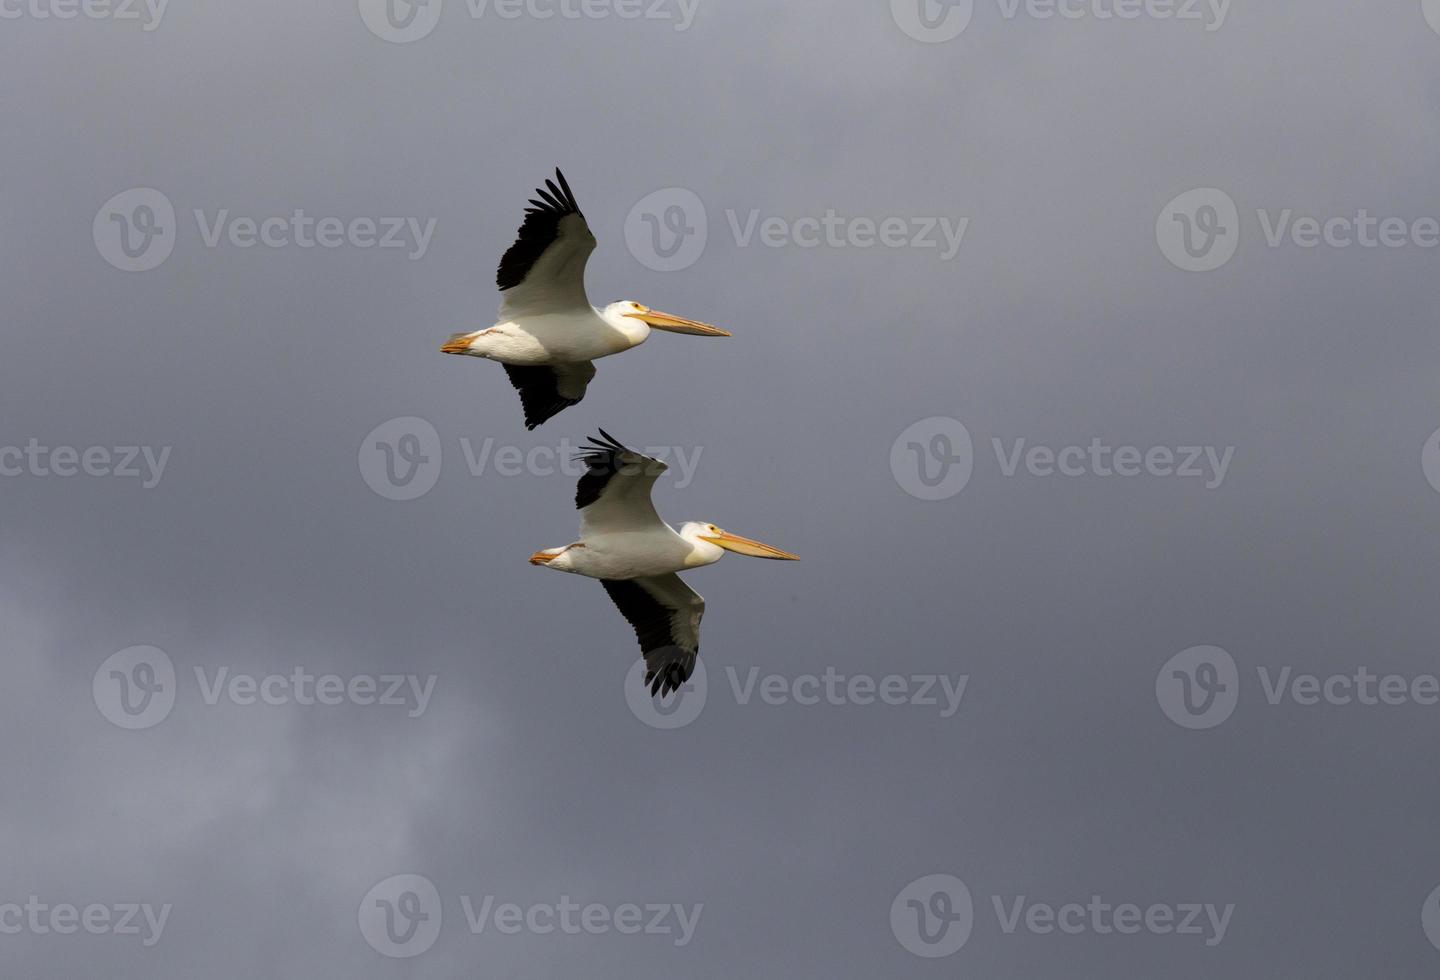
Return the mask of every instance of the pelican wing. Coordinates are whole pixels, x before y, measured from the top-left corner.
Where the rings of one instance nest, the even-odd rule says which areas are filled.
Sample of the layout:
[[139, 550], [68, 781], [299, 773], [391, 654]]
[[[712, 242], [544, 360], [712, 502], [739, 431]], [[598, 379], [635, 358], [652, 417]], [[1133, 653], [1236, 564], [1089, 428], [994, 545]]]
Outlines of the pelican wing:
[[509, 380], [520, 395], [524, 412], [526, 428], [532, 430], [558, 413], [583, 399], [589, 382], [597, 374], [594, 365], [588, 361], [581, 361], [539, 366], [504, 365]]
[[684, 684], [693, 673], [699, 648], [699, 629], [705, 606], [704, 599], [673, 573], [664, 575], [626, 580], [601, 580], [603, 586], [619, 610], [634, 629], [646, 662], [645, 683], [650, 686], [651, 694], [664, 696]]
[[504, 293], [501, 310], [502, 319], [589, 308], [584, 285], [585, 267], [596, 241], [563, 175], [556, 169], [556, 181], [547, 180], [545, 188], [537, 188], [538, 199], [531, 199], [515, 242], [502, 257], [497, 273], [497, 286]]
[[665, 526], [654, 508], [650, 498], [651, 489], [659, 475], [669, 469], [663, 462], [628, 449], [601, 428], [599, 438], [590, 438], [592, 445], [584, 447], [578, 458], [586, 463], [588, 469], [577, 484], [576, 505], [581, 514], [582, 536]]

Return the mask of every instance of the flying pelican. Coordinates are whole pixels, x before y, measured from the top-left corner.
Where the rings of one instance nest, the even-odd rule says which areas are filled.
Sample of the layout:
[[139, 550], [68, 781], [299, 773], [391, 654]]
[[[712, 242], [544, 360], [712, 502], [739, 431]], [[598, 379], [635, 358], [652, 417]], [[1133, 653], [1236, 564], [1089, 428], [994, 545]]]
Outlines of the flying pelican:
[[597, 243], [565, 179], [557, 167], [556, 181], [547, 180], [530, 204], [516, 240], [500, 260], [496, 282], [503, 295], [498, 322], [486, 329], [453, 335], [441, 349], [445, 353], [473, 356], [501, 362], [521, 398], [527, 429], [532, 429], [582, 399], [595, 372], [592, 360], [629, 350], [645, 341], [652, 328], [700, 336], [731, 336], [728, 332], [708, 324], [660, 312], [631, 301], [614, 302], [600, 309], [590, 305], [584, 286], [585, 265]]
[[580, 541], [561, 547], [541, 550], [530, 557], [531, 564], [599, 579], [613, 602], [634, 629], [646, 662], [645, 682], [654, 696], [676, 690], [691, 677], [698, 653], [699, 631], [705, 601], [674, 573], [715, 563], [728, 551], [765, 559], [798, 560], [796, 555], [726, 531], [706, 522], [686, 522], [677, 533], [657, 515], [649, 496], [654, 482], [668, 468], [664, 463], [626, 448], [601, 428], [599, 439], [592, 437], [576, 458], [586, 463], [587, 470], [578, 483], [575, 501], [581, 517]]

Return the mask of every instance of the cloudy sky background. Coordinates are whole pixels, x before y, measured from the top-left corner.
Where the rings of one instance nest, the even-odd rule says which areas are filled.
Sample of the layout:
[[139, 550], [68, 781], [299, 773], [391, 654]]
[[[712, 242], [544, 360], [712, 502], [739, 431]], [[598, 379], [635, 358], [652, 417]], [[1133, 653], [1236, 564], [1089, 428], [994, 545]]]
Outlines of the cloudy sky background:
[[[885, 5], [702, 0], [688, 31], [671, 21], [475, 19], [455, 0], [423, 41], [386, 44], [349, 3], [174, 6], [150, 33], [133, 22], [8, 19], [0, 24], [0, 286], [6, 299], [0, 445], [173, 446], [163, 479], [4, 477], [0, 529], [7, 779], [0, 780], [0, 901], [173, 904], [163, 937], [0, 935], [5, 975], [30, 978], [594, 976], [677, 977], [1417, 975], [1440, 961], [1421, 927], [1421, 904], [1440, 881], [1434, 748], [1440, 707], [1266, 704], [1255, 671], [1418, 673], [1435, 671], [1436, 495], [1420, 452], [1440, 422], [1435, 286], [1440, 250], [1267, 248], [1255, 210], [1417, 217], [1440, 214], [1440, 41], [1416, 2], [1236, 1], [1219, 31], [1188, 21], [1006, 18], [987, 0], [955, 41], [925, 45], [905, 35]], [[571, 476], [470, 476], [460, 443], [555, 447], [600, 425], [633, 444], [702, 450], [693, 484], [656, 490], [667, 518], [708, 520], [802, 554], [798, 566], [732, 559], [688, 578], [706, 597], [707, 705], [694, 724], [666, 732], [637, 721], [621, 691], [634, 640], [598, 586], [528, 567], [530, 552], [574, 539]], [[499, 368], [438, 354], [446, 334], [491, 323], [494, 268], [534, 184], [562, 165], [600, 242], [588, 271], [592, 300], [633, 299], [733, 329], [732, 341], [658, 335], [634, 354], [605, 361], [586, 401], [530, 434]], [[1195, 936], [1005, 935], [989, 896], [1062, 904], [1096, 895], [1111, 903], [1235, 903], [1228, 935], [1212, 949]], [[430, 251], [205, 248], [191, 212], [436, 218]], [[665, 936], [469, 935], [459, 896], [503, 902], [704, 903], [692, 943]], [[300, 664], [312, 673], [438, 675], [430, 708], [205, 705], [192, 670], [287, 674]], [[1226, 481], [1004, 476], [990, 440], [1048, 445], [1235, 446]], [[970, 218], [961, 251], [738, 246], [724, 213]], [[737, 704], [724, 669], [784, 674], [969, 674], [963, 707]], [[370, 887], [397, 872], [427, 875], [445, 900], [440, 941], [416, 959], [386, 960], [365, 943], [355, 913]], [[1240, 251], [1218, 272], [1186, 274], [1161, 255], [1154, 226], [1167, 201], [1194, 187], [1224, 188], [1241, 209]], [[121, 731], [96, 710], [91, 679], [107, 656], [138, 643], [165, 649], [181, 675], [175, 711], [151, 730]], [[173, 255], [153, 272], [118, 272], [98, 254], [91, 223], [107, 198], [133, 186], [161, 189], [181, 216]], [[891, 935], [890, 902], [914, 878], [959, 875], [977, 902], [973, 938], [952, 958], [920, 960]], [[1175, 726], [1156, 703], [1155, 675], [1170, 657], [1199, 643], [1224, 647], [1241, 667], [1235, 715], [1208, 732]], [[896, 484], [888, 459], [898, 433], [931, 415], [962, 420], [975, 440], [974, 476], [958, 496], [923, 502]], [[438, 484], [418, 501], [387, 501], [362, 480], [356, 453], [370, 429], [402, 415], [433, 424], [445, 454]], [[653, 272], [624, 247], [631, 205], [667, 186], [698, 194], [711, 218], [705, 255], [683, 272]]]

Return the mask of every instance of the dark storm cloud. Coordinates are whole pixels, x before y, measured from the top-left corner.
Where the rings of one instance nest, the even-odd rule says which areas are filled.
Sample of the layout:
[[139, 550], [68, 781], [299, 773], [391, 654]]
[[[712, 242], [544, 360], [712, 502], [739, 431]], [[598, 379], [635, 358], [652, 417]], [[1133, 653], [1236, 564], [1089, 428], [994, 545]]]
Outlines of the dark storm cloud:
[[[1231, 4], [1220, 18], [1100, 16], [1126, 4], [1026, 5], [977, 0], [963, 33], [941, 44], [906, 36], [904, 4], [531, 4], [445, 3], [423, 37], [398, 44], [377, 36], [355, 5], [168, 6], [62, 20], [27, 0], [0, 24], [0, 268], [7, 304], [0, 452], [7, 645], [0, 731], [12, 749], [1, 795], [5, 903], [171, 906], [160, 936], [0, 934], [6, 976], [216, 977], [892, 975], [925, 968], [891, 932], [891, 901], [922, 876], [958, 875], [974, 899], [971, 939], [935, 969], [987, 977], [1417, 972], [1433, 961], [1419, 911], [1440, 878], [1429, 745], [1437, 707], [1268, 701], [1262, 676], [1433, 672], [1434, 492], [1420, 458], [1435, 427], [1434, 248], [1268, 244], [1276, 220], [1434, 216], [1440, 43], [1418, 2], [1373, 9], [1335, 2]], [[601, 425], [634, 444], [682, 451], [694, 468], [656, 491], [666, 518], [708, 520], [803, 555], [793, 567], [734, 558], [689, 578], [706, 597], [704, 710], [674, 731], [642, 724], [621, 689], [636, 650], [601, 588], [528, 567], [527, 554], [574, 538], [573, 474], [533, 470]], [[601, 364], [587, 400], [531, 434], [499, 369], [437, 352], [448, 333], [490, 323], [493, 272], [532, 186], [560, 164], [600, 241], [588, 274], [592, 300], [633, 299], [733, 329], [729, 341], [663, 336]], [[444, 916], [433, 948], [405, 962], [368, 946], [356, 912], [391, 875], [417, 873], [434, 885]], [[1154, 690], [1162, 664], [1201, 644], [1233, 657], [1240, 699], [1224, 723], [1199, 732], [1171, 724]], [[1236, 206], [1236, 254], [1211, 273], [1177, 270], [1156, 242], [1166, 203], [1195, 188], [1221, 189]], [[127, 732], [99, 711], [91, 682], [109, 656], [136, 645], [165, 650], [176, 673], [167, 716]], [[1024, 917], [1092, 899], [1111, 905], [1233, 907], [1221, 939], [1153, 930], [1036, 933]], [[441, 461], [429, 491], [403, 502], [373, 492], [356, 461], [368, 432], [411, 416], [432, 426]], [[911, 495], [889, 464], [897, 435], [933, 416], [962, 422], [972, 448], [965, 488], [936, 501]], [[101, 206], [132, 188], [154, 188], [175, 211], [166, 258], [147, 271], [121, 271]], [[674, 187], [707, 224], [705, 247], [672, 271], [644, 249], [642, 199]], [[1156, 448], [1232, 450], [1220, 482], [1147, 469]], [[426, 705], [367, 703], [364, 677], [435, 678]], [[630, 935], [629, 905], [670, 910]], [[105, 473], [129, 448], [148, 479]], [[1112, 475], [1121, 446], [1141, 454], [1137, 476]]]

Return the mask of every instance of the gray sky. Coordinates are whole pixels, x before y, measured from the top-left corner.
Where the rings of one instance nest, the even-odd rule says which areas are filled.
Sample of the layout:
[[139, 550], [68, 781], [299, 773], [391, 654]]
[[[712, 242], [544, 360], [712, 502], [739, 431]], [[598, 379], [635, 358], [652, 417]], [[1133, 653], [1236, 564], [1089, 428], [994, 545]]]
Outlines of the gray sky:
[[[8, 301], [0, 373], [0, 609], [8, 625], [0, 699], [0, 958], [5, 976], [32, 978], [595, 976], [1076, 978], [1418, 975], [1440, 963], [1439, 846], [1435, 843], [1434, 550], [1440, 464], [1435, 308], [1440, 40], [1419, 0], [1365, 6], [1324, 0], [1171, 7], [1070, 0], [1071, 18], [985, 0], [953, 39], [922, 41], [915, 5], [664, 1], [631, 20], [632, 0], [532, 0], [512, 18], [456, 0], [415, 12], [426, 37], [387, 40], [379, 6], [354, 4], [173, 5], [135, 20], [43, 17], [64, 0], [0, 0], [0, 288]], [[574, 540], [573, 477], [538, 456], [507, 477], [492, 454], [572, 445], [600, 425], [637, 447], [673, 447], [695, 465], [656, 488], [666, 518], [706, 520], [802, 554], [799, 565], [731, 559], [687, 577], [706, 596], [704, 708], [679, 728], [626, 702], [634, 637], [595, 584], [528, 567], [530, 552]], [[499, 368], [438, 353], [449, 332], [489, 325], [498, 302], [492, 275], [534, 185], [562, 166], [600, 242], [587, 276], [592, 301], [631, 299], [731, 328], [731, 341], [663, 336], [602, 363], [586, 400], [530, 434]], [[433, 488], [411, 501], [376, 491], [375, 427], [414, 416], [434, 429]], [[145, 682], [134, 646], [161, 649], [176, 672], [140, 728], [115, 725], [120, 681]], [[296, 212], [344, 224], [338, 245], [244, 246], [246, 226]], [[297, 671], [353, 685], [330, 706], [269, 681], [278, 704], [246, 704], [244, 681]], [[650, 220], [696, 223], [709, 226], [674, 270], [644, 247]], [[160, 199], [159, 236], [127, 272], [117, 235]], [[956, 876], [973, 901], [973, 924], [951, 922], [930, 875]], [[1066, 903], [1139, 906], [1134, 934]], [[365, 679], [394, 676], [404, 704], [366, 704]], [[1172, 263], [1187, 220], [1196, 263], [1233, 257], [1204, 273]], [[384, 249], [354, 219], [410, 219]], [[1359, 703], [1362, 667], [1399, 703]], [[166, 920], [114, 934], [131, 902]], [[930, 2], [924, 14], [953, 33], [965, 9]], [[134, 476], [53, 472], [116, 467], [139, 446]], [[951, 484], [926, 489], [909, 443]], [[60, 935], [69, 903], [96, 926]], [[1195, 932], [1165, 929], [1196, 903]]]

